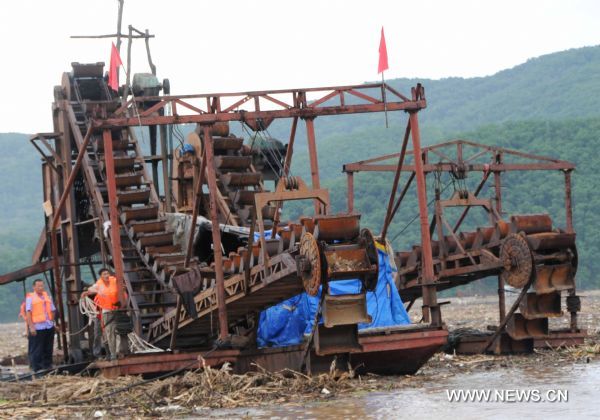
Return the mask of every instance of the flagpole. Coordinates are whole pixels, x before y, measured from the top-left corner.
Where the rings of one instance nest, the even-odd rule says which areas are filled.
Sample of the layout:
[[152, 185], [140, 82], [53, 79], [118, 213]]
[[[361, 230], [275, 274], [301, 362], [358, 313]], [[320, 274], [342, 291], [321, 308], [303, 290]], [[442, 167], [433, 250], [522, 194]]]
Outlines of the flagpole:
[[388, 121], [387, 107], [386, 98], [386, 88], [384, 76], [384, 72], [382, 70], [382, 97], [384, 105], [384, 109], [385, 117], [386, 128], [389, 128]]

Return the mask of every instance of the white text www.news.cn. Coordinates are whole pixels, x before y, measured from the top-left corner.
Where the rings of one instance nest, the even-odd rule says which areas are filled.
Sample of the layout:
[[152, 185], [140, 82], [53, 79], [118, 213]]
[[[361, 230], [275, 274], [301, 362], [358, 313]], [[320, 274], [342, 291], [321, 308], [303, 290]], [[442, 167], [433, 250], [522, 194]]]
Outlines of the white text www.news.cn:
[[564, 403], [568, 402], [568, 390], [548, 389], [550, 390], [530, 389], [454, 389], [445, 391], [449, 402], [481, 402], [504, 403], [525, 403], [529, 402], [536, 403], [546, 402], [555, 403]]

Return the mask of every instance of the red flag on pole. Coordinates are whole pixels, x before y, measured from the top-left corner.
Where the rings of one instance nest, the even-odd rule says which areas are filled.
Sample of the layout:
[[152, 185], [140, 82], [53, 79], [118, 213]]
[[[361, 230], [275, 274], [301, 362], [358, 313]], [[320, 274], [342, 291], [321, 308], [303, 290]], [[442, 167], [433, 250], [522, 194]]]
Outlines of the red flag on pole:
[[379, 56], [378, 73], [382, 73], [384, 71], [388, 69], [388, 59], [387, 54], [386, 43], [384, 33], [384, 29], [382, 26], [381, 32], [381, 36], [379, 48]]
[[118, 51], [114, 43], [112, 43], [111, 53], [110, 58], [110, 63], [108, 80], [108, 84], [111, 89], [115, 91], [118, 91], [119, 84], [118, 80], [119, 72], [119, 67], [123, 64]]

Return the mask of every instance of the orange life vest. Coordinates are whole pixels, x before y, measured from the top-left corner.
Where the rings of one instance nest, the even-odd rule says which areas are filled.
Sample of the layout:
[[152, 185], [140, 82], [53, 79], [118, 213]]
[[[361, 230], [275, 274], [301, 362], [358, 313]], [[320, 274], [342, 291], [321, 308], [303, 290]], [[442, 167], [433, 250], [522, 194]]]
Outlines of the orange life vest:
[[110, 276], [108, 287], [106, 284], [100, 277], [96, 283], [97, 289], [97, 293], [94, 301], [101, 309], [108, 310], [113, 310], [118, 308], [119, 301], [118, 294], [118, 289], [117, 280], [115, 276]]
[[27, 297], [32, 299], [31, 311], [32, 321], [34, 323], [39, 323], [48, 320], [53, 321], [52, 302], [46, 291], [45, 293], [44, 291], [41, 297], [35, 292], [32, 293], [28, 293]]

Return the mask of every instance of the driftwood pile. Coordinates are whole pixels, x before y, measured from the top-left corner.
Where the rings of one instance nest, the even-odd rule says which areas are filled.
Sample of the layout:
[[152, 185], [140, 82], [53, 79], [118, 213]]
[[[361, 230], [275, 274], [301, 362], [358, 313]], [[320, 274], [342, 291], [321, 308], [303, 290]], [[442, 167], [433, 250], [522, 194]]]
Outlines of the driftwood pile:
[[365, 391], [381, 389], [379, 381], [366, 377], [354, 379], [353, 371], [341, 373], [336, 371], [316, 376], [309, 376], [290, 370], [271, 373], [257, 366], [257, 371], [239, 375], [230, 373], [230, 367], [226, 364], [220, 369], [206, 368], [155, 381], [143, 381], [138, 377], [122, 377], [112, 380], [101, 378], [55, 375], [32, 381], [0, 384], [0, 417], [35, 416], [51, 412], [56, 416], [78, 413], [84, 416], [94, 415], [99, 410], [107, 410], [114, 415], [155, 415], [164, 411], [165, 407], [178, 407], [191, 413], [200, 408], [230, 408], [295, 401], [306, 399], [329, 398], [342, 392]]

